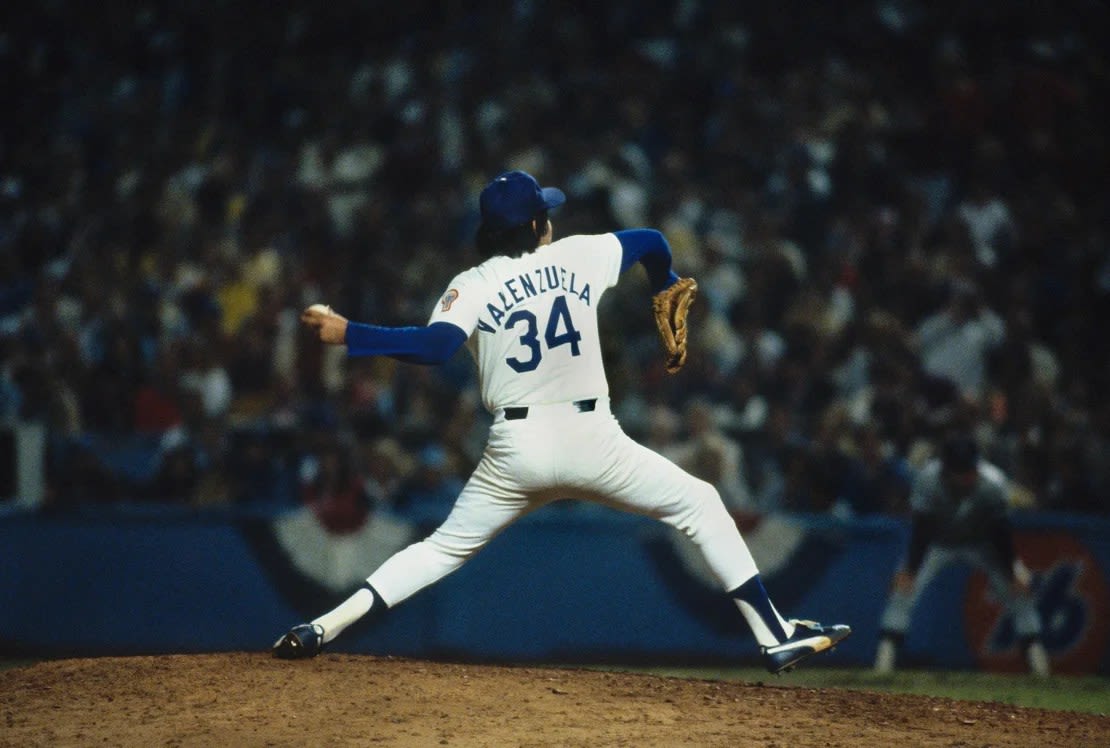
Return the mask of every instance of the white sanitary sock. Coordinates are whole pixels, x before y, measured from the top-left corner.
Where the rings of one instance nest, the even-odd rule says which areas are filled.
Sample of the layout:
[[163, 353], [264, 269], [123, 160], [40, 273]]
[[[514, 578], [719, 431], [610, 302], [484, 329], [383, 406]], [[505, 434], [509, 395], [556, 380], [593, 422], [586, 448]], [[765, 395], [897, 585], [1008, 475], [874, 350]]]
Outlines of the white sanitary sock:
[[333, 640], [345, 629], [368, 613], [374, 604], [384, 604], [377, 600], [368, 588], [363, 586], [337, 607], [315, 619], [310, 623], [321, 625], [324, 630], [323, 644]]

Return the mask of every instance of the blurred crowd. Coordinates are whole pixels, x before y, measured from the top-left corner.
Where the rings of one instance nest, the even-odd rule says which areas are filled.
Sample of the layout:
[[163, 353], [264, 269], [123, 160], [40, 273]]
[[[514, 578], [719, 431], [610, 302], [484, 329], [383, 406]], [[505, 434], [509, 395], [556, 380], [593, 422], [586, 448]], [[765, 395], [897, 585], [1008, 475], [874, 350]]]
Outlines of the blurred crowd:
[[1011, 475], [1016, 505], [1043, 510], [1110, 514], [1110, 349], [1103, 326], [1110, 313], [1107, 9], [1093, 0], [1038, 7], [999, 2], [738, 3], [686, 0], [562, 4], [531, 0], [466, 3], [230, 3], [32, 4], [0, 29], [0, 85], [8, 102], [0, 148], [0, 418], [47, 424], [47, 504], [59, 507], [130, 500], [187, 504], [308, 504], [336, 531], [354, 527], [380, 504], [430, 520], [443, 514], [480, 454], [488, 424], [465, 351], [439, 369], [346, 356], [319, 344], [298, 324], [299, 309], [320, 301], [357, 320], [399, 325], [423, 325], [449, 278], [477, 260], [471, 245], [479, 187], [501, 169], [522, 168], [567, 191], [569, 203], [553, 215], [556, 236], [651, 225], [667, 234], [680, 272], [699, 279], [689, 364], [676, 378], [664, 375], [642, 272], [636, 269], [602, 301], [602, 330], [615, 410], [629, 433], [714, 483], [738, 512], [902, 513], [913, 473], [952, 424], [972, 427], [987, 456]]

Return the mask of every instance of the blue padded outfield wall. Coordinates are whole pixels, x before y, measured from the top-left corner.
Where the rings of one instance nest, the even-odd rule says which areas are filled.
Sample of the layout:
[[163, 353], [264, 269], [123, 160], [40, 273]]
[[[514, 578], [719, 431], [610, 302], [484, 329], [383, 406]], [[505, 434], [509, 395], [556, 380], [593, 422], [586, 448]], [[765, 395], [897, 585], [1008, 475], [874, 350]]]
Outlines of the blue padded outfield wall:
[[[428, 529], [383, 514], [352, 535], [329, 535], [304, 508], [278, 513], [171, 510], [145, 507], [75, 515], [10, 512], [0, 518], [0, 655], [63, 656], [266, 650], [291, 624], [310, 619], [345, 597], [379, 561]], [[593, 507], [570, 504], [551, 506], [510, 528], [455, 574], [413, 597], [372, 628], [356, 624], [330, 651], [492, 661], [754, 665], [755, 644], [734, 607], [712, 586], [686, 542], [662, 524]], [[908, 538], [906, 522], [887, 518], [840, 521], [826, 516], [737, 517], [776, 604], [785, 615], [850, 623], [856, 632], [824, 661], [831, 666], [870, 666], [887, 585]], [[1049, 652], [1057, 672], [1109, 673], [1107, 579], [1110, 575], [1110, 522], [1087, 517], [1036, 514], [1017, 517], [1019, 551], [1032, 569]], [[954, 567], [942, 574], [924, 595], [906, 642], [905, 664], [925, 667], [1021, 670], [1011, 618], [987, 592], [982, 573]]]

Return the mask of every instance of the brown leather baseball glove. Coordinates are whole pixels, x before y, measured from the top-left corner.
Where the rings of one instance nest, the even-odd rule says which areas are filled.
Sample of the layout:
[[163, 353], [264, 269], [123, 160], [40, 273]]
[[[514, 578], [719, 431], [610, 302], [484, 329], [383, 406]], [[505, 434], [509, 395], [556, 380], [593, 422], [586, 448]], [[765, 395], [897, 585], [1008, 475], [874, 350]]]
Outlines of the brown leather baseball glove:
[[687, 354], [687, 337], [688, 331], [687, 320], [689, 309], [697, 295], [697, 282], [692, 278], [681, 278], [672, 285], [654, 295], [652, 299], [652, 310], [666, 356], [665, 361], [665, 368], [668, 373], [673, 374], [679, 371], [686, 362]]

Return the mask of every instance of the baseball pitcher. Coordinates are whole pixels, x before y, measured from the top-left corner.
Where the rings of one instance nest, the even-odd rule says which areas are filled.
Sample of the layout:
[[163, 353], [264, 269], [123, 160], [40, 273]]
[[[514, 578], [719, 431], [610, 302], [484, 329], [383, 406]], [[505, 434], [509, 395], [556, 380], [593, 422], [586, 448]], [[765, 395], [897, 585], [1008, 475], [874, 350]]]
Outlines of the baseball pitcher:
[[455, 276], [436, 304], [426, 327], [392, 328], [352, 322], [323, 305], [313, 305], [301, 316], [325, 344], [346, 344], [349, 356], [385, 355], [420, 364], [443, 363], [465, 344], [477, 363], [482, 401], [494, 417], [485, 451], [443, 524], [428, 537], [396, 553], [371, 574], [361, 588], [334, 609], [285, 633], [273, 646], [274, 656], [291, 659], [312, 657], [358, 619], [378, 616], [455, 570], [515, 520], [560, 498], [578, 498], [655, 518], [683, 531], [701, 552], [721, 587], [734, 601], [753, 632], [767, 670], [777, 674], [849, 636], [850, 627], [783, 618], [768, 597], [751, 554], [715, 489], [625, 435], [611, 411], [598, 331], [598, 306], [605, 291], [636, 263], [644, 266], [653, 291], [652, 310], [663, 346], [665, 369], [673, 375], [685, 364], [688, 343], [687, 314], [697, 290], [696, 282], [673, 273], [669, 244], [658, 230], [640, 229], [554, 239], [548, 211], [564, 203], [565, 195], [557, 188], [542, 188], [530, 174], [513, 171], [498, 175], [482, 190], [476, 246], [489, 259]]
[[1021, 640], [1030, 672], [1041, 676], [1049, 674], [1049, 662], [1041, 640], [1041, 622], [1029, 588], [1029, 571], [1016, 555], [1013, 545], [1007, 483], [1001, 470], [981, 458], [975, 441], [967, 435], [953, 435], [943, 442], [940, 456], [924, 466], [914, 482], [911, 494], [912, 524], [910, 543], [902, 566], [897, 570], [880, 623], [880, 638], [874, 665], [876, 671], [885, 675], [894, 671], [899, 650], [911, 622], [911, 617], [919, 597], [940, 571], [950, 564], [963, 563], [978, 567], [986, 573], [993, 593], [1007, 605], [1014, 618], [1016, 631]]

